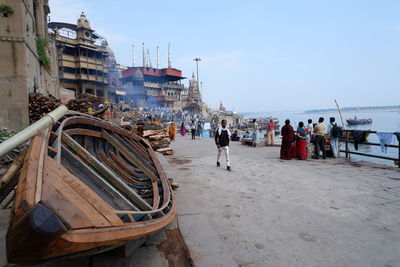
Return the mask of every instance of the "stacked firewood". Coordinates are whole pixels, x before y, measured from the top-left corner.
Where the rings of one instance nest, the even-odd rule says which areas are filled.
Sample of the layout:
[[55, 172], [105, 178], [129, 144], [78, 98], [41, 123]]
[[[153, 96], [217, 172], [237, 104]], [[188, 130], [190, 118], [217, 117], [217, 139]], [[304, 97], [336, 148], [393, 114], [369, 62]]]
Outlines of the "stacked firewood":
[[36, 122], [38, 120], [44, 115], [52, 111], [61, 105], [61, 101], [51, 96], [45, 96], [39, 93], [31, 92], [29, 95], [29, 117], [30, 123]]
[[89, 107], [94, 106], [92, 105], [97, 106], [104, 103], [104, 97], [101, 97], [86, 93], [80, 95], [77, 99], [72, 99], [68, 101], [67, 106], [69, 110], [71, 110], [78, 111], [83, 113], [87, 113]]
[[143, 137], [144, 138], [149, 140], [151, 145], [154, 150], [163, 154], [164, 155], [172, 155], [173, 151], [170, 145], [169, 134], [168, 136], [167, 130], [160, 125], [154, 124], [149, 124], [145, 125], [141, 125], [137, 128], [136, 129], [136, 133]]
[[169, 136], [167, 132], [167, 129], [162, 129], [158, 130], [144, 130], [143, 133], [143, 137], [149, 139], [151, 145], [154, 150], [161, 153], [165, 155], [171, 155], [173, 154], [173, 150], [170, 146]]
[[69, 110], [71, 110], [78, 111], [83, 113], [87, 113], [88, 108], [91, 106], [91, 102], [89, 102], [89, 98], [84, 98], [80, 99], [72, 99], [68, 101], [67, 106]]

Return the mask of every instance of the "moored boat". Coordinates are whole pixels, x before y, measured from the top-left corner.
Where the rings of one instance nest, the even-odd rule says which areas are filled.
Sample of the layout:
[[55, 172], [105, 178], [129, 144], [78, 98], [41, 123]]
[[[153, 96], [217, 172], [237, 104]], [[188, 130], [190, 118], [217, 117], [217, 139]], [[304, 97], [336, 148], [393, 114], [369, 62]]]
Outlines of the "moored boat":
[[176, 208], [171, 186], [153, 150], [147, 141], [123, 129], [99, 119], [78, 113], [70, 113], [61, 119], [59, 123], [34, 137], [28, 149], [20, 175], [16, 192], [16, 196], [6, 240], [7, 257], [9, 263], [32, 264], [48, 259], [74, 254], [93, 254], [101, 250], [111, 249], [159, 230], [171, 222], [175, 216]]
[[372, 119], [368, 118], [370, 119], [357, 119], [356, 117], [352, 119], [348, 119], [346, 120], [349, 125], [361, 125], [370, 124], [372, 123]]

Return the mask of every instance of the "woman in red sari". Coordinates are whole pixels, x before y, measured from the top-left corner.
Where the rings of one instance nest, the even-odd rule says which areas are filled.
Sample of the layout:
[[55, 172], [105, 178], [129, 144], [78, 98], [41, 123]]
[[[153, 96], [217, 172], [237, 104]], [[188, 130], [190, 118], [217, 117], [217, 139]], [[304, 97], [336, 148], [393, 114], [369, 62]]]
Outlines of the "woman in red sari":
[[287, 160], [291, 160], [293, 156], [293, 150], [294, 134], [294, 130], [292, 126], [290, 125], [290, 121], [288, 118], [285, 122], [285, 126], [282, 127], [281, 132], [282, 138], [282, 142], [280, 154], [280, 159]]
[[307, 159], [307, 133], [308, 135], [307, 130], [304, 129], [304, 123], [302, 122], [300, 122], [297, 129], [296, 136], [296, 158], [299, 159]]

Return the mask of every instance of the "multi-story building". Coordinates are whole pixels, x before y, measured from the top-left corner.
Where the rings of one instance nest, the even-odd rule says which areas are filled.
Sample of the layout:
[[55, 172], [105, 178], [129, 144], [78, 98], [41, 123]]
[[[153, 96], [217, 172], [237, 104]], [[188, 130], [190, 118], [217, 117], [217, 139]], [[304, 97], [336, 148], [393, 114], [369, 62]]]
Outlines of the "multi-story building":
[[186, 77], [182, 77], [182, 71], [171, 67], [161, 69], [149, 67], [130, 67], [122, 72], [122, 86], [126, 92], [126, 98], [128, 102], [136, 106], [149, 107], [176, 107], [177, 103], [181, 101], [182, 93], [184, 86], [181, 82]]
[[58, 96], [58, 72], [57, 61], [55, 55], [55, 46], [53, 42], [47, 39], [47, 16], [50, 11], [48, 0], [0, 0], [0, 126], [8, 127], [19, 130], [29, 125], [28, 109], [29, 93], [35, 91], [47, 95]]
[[115, 60], [109, 61], [110, 50], [105, 39], [97, 34], [91, 29], [89, 21], [83, 12], [77, 22], [77, 25], [73, 24], [58, 22], [53, 22], [49, 23], [49, 27], [53, 32], [53, 38], [55, 39], [58, 53], [58, 57], [60, 85], [65, 90], [69, 90], [75, 97], [83, 93], [88, 93], [100, 96], [104, 96], [106, 100], [113, 100], [115, 92], [115, 86], [109, 88], [109, 65], [116, 65]]

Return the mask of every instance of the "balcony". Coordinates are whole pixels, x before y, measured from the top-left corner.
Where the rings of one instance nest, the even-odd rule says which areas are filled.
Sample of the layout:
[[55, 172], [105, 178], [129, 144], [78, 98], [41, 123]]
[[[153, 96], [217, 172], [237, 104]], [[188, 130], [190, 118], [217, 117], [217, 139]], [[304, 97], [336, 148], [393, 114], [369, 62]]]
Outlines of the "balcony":
[[145, 81], [144, 86], [148, 88], [161, 89], [170, 89], [168, 88], [175, 89], [179, 89], [183, 90], [184, 89], [184, 85], [173, 83], [160, 83], [146, 82]]

